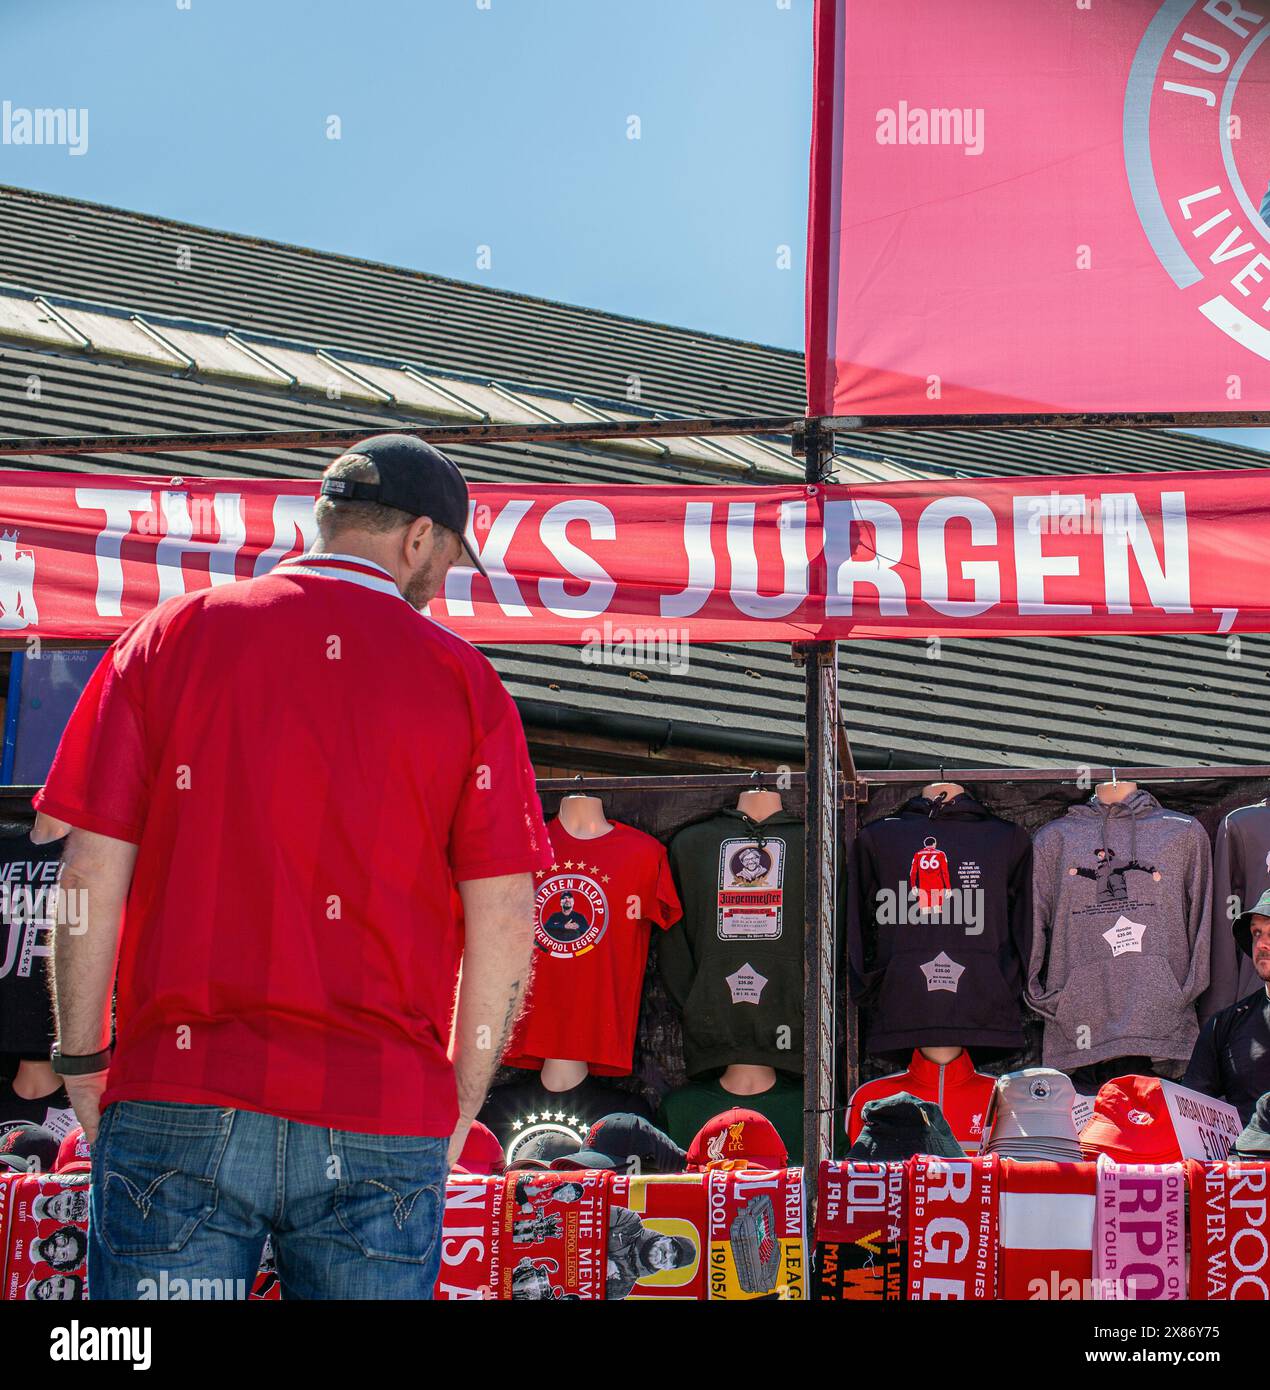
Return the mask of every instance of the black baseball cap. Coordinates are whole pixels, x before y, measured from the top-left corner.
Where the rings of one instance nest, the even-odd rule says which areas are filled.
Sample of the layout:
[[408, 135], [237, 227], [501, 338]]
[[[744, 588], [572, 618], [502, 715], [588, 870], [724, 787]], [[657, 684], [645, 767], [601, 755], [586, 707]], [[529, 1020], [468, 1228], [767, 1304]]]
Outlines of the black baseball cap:
[[18, 1161], [27, 1172], [50, 1172], [55, 1168], [60, 1142], [55, 1134], [45, 1126], [29, 1121], [21, 1121], [8, 1124], [0, 1136], [0, 1155]]
[[632, 1159], [637, 1160], [636, 1173], [684, 1173], [687, 1159], [685, 1152], [647, 1119], [630, 1112], [605, 1117], [593, 1124], [584, 1144], [578, 1151], [555, 1158], [550, 1165], [553, 1170], [584, 1169], [629, 1169]]
[[513, 1139], [509, 1147], [508, 1161], [505, 1167], [506, 1172], [533, 1169], [550, 1169], [552, 1160], [558, 1157], [575, 1153], [578, 1147], [578, 1140], [573, 1136], [555, 1128], [540, 1131], [518, 1147]]
[[487, 572], [466, 537], [469, 500], [467, 484], [456, 466], [440, 451], [415, 436], [400, 434], [381, 434], [362, 441], [345, 452], [365, 456], [374, 462], [380, 476], [377, 483], [344, 478], [324, 479], [319, 493], [332, 499], [375, 502], [401, 510], [413, 518], [426, 516], [460, 535], [465, 553], [472, 567], [484, 576]]

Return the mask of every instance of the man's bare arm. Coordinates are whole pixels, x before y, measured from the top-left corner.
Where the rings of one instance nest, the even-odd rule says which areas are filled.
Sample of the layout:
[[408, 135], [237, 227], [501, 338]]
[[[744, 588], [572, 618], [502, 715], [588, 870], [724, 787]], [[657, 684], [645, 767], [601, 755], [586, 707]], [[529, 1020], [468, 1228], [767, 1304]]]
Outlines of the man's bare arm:
[[465, 945], [456, 1017], [454, 1056], [460, 1119], [451, 1142], [450, 1165], [456, 1164], [471, 1124], [483, 1104], [488, 1088], [525, 998], [533, 939], [533, 887], [530, 873], [461, 882], [458, 887], [464, 905]]
[[[71, 829], [62, 858], [56, 929], [50, 976], [59, 1051], [67, 1055], [87, 1055], [108, 1047], [111, 1035], [111, 1003], [124, 909], [138, 848], [131, 843], [84, 830]], [[104, 1071], [87, 1076], [65, 1078], [67, 1092], [90, 1142], [96, 1137], [100, 1097], [107, 1077]]]

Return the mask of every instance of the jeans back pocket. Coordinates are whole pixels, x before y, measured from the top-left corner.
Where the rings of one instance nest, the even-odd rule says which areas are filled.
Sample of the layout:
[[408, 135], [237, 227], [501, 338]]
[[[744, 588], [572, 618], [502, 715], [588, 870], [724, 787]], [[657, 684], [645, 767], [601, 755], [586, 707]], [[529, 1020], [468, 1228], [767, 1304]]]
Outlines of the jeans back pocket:
[[448, 1141], [443, 1138], [375, 1135], [333, 1130], [330, 1136], [336, 1183], [333, 1208], [341, 1224], [366, 1257], [426, 1265], [439, 1238]]
[[218, 1202], [217, 1173], [233, 1127], [235, 1111], [223, 1107], [146, 1102], [118, 1101], [103, 1114], [94, 1167], [94, 1180], [99, 1186], [100, 1239], [116, 1255], [157, 1255], [178, 1253], [215, 1210]]

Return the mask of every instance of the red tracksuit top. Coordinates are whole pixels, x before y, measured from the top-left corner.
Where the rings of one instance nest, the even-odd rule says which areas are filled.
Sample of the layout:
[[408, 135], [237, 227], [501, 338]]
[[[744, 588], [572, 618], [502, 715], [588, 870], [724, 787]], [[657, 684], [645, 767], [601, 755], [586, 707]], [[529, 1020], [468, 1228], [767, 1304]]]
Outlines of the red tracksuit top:
[[919, 1050], [914, 1049], [908, 1070], [865, 1083], [856, 1089], [849, 1102], [846, 1119], [848, 1143], [854, 1143], [863, 1127], [863, 1107], [867, 1102], [903, 1092], [939, 1105], [956, 1139], [968, 1153], [978, 1153], [983, 1136], [983, 1125], [996, 1078], [976, 1072], [969, 1053], [965, 1050], [953, 1061], [942, 1066], [928, 1060]]

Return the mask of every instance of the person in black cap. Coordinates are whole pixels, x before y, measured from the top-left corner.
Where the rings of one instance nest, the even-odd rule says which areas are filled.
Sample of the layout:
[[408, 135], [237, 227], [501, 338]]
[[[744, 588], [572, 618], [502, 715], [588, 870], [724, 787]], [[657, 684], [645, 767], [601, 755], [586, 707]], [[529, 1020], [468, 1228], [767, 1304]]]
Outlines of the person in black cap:
[[417, 570], [399, 583], [403, 596], [417, 608], [423, 608], [437, 592], [446, 571], [453, 565], [466, 563], [485, 576], [484, 564], [466, 536], [469, 500], [467, 486], [455, 465], [438, 450], [415, 436], [387, 433], [365, 440], [341, 458], [324, 474], [315, 515], [324, 540], [340, 521], [339, 503], [370, 503], [374, 511], [362, 515], [384, 531], [396, 530], [404, 521], [430, 520], [431, 553]]
[[[271, 1236], [283, 1298], [430, 1299], [441, 1262], [442, 1201], [394, 1201], [394, 1194], [440, 1193], [460, 1156], [529, 986], [535, 877], [553, 862], [519, 711], [486, 656], [420, 610], [440, 594], [452, 569], [481, 566], [468, 540], [468, 488], [455, 465], [417, 437], [394, 433], [365, 439], [331, 462], [315, 491], [313, 548], [236, 582], [197, 587], [159, 604], [125, 630], [98, 666], [68, 723], [36, 809], [69, 827], [53, 948], [57, 1041], [51, 1057], [92, 1149], [88, 1284], [95, 1299], [138, 1299], [180, 1248], [182, 1275], [254, 1283], [265, 1238]], [[286, 1183], [272, 1157], [286, 1150]]]
[[1237, 1106], [1242, 1121], [1247, 1125], [1260, 1097], [1270, 1091], [1270, 888], [1252, 908], [1237, 917], [1231, 927], [1238, 949], [1251, 958], [1255, 972], [1263, 984], [1250, 995], [1213, 1015], [1202, 1028], [1181, 1085]]

